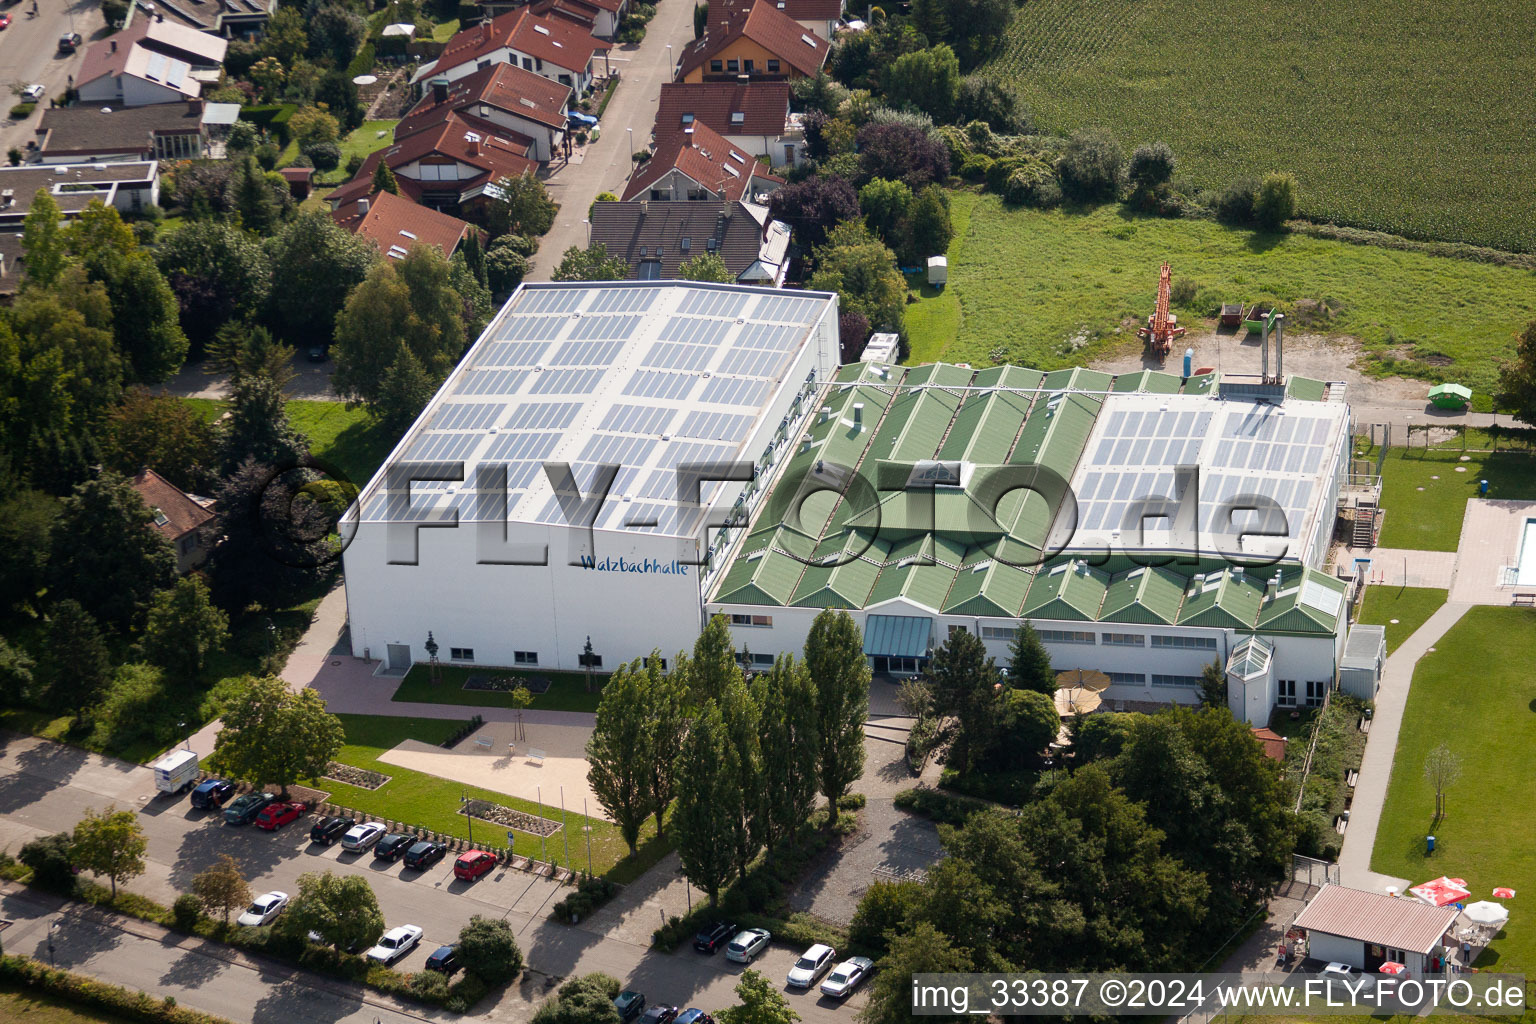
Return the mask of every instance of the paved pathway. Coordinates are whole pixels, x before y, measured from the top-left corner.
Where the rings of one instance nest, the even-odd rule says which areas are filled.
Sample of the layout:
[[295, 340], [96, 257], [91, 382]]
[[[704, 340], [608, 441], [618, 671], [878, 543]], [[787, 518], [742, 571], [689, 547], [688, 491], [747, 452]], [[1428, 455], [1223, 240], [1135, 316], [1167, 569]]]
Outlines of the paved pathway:
[[[52, 98], [63, 95], [71, 77], [79, 72], [83, 64], [85, 49], [91, 42], [107, 35], [99, 0], [39, 0], [37, 18], [26, 16], [31, 3], [17, 3], [4, 9], [11, 18], [11, 26], [0, 34], [0, 81], [18, 88], [35, 82], [47, 86], [46, 98], [29, 116], [18, 121], [6, 116], [0, 123], [0, 153], [12, 147], [23, 148], [30, 142], [37, 142], [36, 130]], [[77, 31], [83, 38], [83, 45], [72, 55], [58, 54], [57, 43], [62, 34]], [[8, 110], [14, 99], [7, 98], [4, 109]]]
[[561, 167], [544, 182], [561, 208], [552, 228], [542, 239], [528, 280], [547, 281], [567, 248], [587, 245], [586, 221], [591, 203], [600, 192], [609, 191], [620, 196], [633, 166], [631, 153], [647, 148], [658, 105], [660, 86], [671, 80], [668, 44], [675, 59], [692, 39], [693, 6], [685, 0], [671, 0], [657, 5], [657, 15], [649, 24], [645, 38], [637, 47], [617, 46], [609, 60], [622, 80], [602, 117], [600, 139], [586, 148], [582, 161]]
[[1450, 595], [1450, 600], [1463, 603], [1506, 605], [1511, 603], [1514, 593], [1536, 590], [1532, 585], [1504, 585], [1502, 569], [1518, 563], [1527, 520], [1536, 518], [1536, 502], [1487, 499], [1468, 499], [1457, 555], [1457, 571]]
[[1370, 557], [1369, 585], [1403, 586], [1445, 589], [1449, 590], [1456, 575], [1458, 560], [1458, 552], [1426, 551], [1378, 547], [1363, 549], [1345, 548], [1341, 563], [1350, 562], [1356, 557]]
[[1416, 663], [1473, 605], [1462, 603], [1448, 603], [1442, 606], [1387, 659], [1375, 701], [1375, 711], [1351, 807], [1351, 815], [1340, 858], [1341, 880], [1347, 886], [1380, 892], [1386, 885], [1404, 887], [1409, 882], [1371, 871], [1370, 864], [1381, 814], [1387, 791], [1403, 714]]

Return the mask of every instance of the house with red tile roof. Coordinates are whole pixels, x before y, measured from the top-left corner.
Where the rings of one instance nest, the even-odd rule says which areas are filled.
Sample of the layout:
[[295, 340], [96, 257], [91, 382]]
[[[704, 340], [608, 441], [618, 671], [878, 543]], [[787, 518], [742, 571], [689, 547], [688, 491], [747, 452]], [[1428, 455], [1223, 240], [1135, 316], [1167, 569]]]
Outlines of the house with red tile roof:
[[397, 139], [434, 126], [453, 113], [462, 113], [496, 125], [531, 140], [530, 156], [541, 163], [553, 159], [564, 139], [572, 88], [510, 64], [495, 64], [452, 82], [444, 78], [433, 78], [423, 96], [406, 114], [395, 129]]
[[718, 0], [710, 6], [709, 23], [703, 36], [683, 49], [675, 79], [682, 82], [733, 80], [793, 80], [816, 75], [831, 51], [828, 40], [803, 26], [775, 6], [775, 0], [758, 0], [750, 5]]
[[835, 35], [843, 13], [843, 0], [772, 0], [776, 8], [804, 27], [829, 40]]
[[606, 55], [610, 46], [596, 38], [585, 28], [566, 19], [541, 16], [524, 7], [458, 32], [450, 39], [437, 59], [422, 66], [411, 80], [413, 84], [444, 77], [451, 82], [498, 63], [508, 63], [569, 87], [579, 96], [591, 88], [594, 76], [594, 58], [599, 53]]
[[622, 197], [626, 201], [640, 199], [663, 201], [712, 200], [752, 200], [783, 185], [783, 180], [771, 174], [756, 160], [700, 122], [679, 131], [672, 131], [658, 140], [649, 159], [636, 167]]
[[603, 244], [609, 255], [624, 258], [629, 265], [628, 278], [643, 280], [677, 280], [680, 264], [709, 252], [718, 255], [734, 282], [773, 287], [782, 286], [788, 266], [789, 226], [783, 222], [770, 219], [766, 207], [733, 201], [655, 202], [644, 200], [637, 202], [604, 202], [593, 205], [591, 220], [591, 244]]
[[331, 217], [341, 227], [372, 242], [387, 259], [402, 259], [414, 245], [428, 245], [436, 248], [446, 257], [451, 257], [465, 238], [478, 229], [467, 222], [387, 192], [379, 191], [340, 205], [332, 211]]
[[629, 0], [533, 0], [532, 4], [524, 0], [478, 0], [478, 5], [486, 18], [491, 18], [514, 11], [525, 5], [538, 14], [566, 17], [588, 23], [593, 34], [604, 39], [612, 40], [617, 34], [619, 24], [630, 9]]
[[211, 500], [198, 498], [183, 491], [152, 469], [146, 467], [128, 481], [154, 516], [150, 527], [170, 542], [176, 555], [178, 573], [185, 574], [200, 565], [209, 551], [202, 528], [214, 518]]
[[142, 18], [125, 30], [86, 46], [76, 85], [82, 105], [132, 107], [200, 98], [204, 87], [217, 84], [229, 41], [170, 21]]
[[397, 132], [394, 144], [367, 157], [354, 178], [326, 196], [333, 209], [373, 193], [372, 176], [381, 160], [391, 168], [403, 196], [433, 208], [458, 212], [475, 207], [500, 180], [536, 171], [538, 164], [529, 154], [534, 140], [472, 115], [451, 111], [433, 125], [403, 136]]
[[765, 156], [773, 166], [794, 165], [804, 158], [804, 136], [797, 116], [790, 113], [789, 84], [785, 82], [710, 81], [694, 83], [666, 83], [661, 86], [654, 134], [657, 138], [700, 122], [750, 156]]

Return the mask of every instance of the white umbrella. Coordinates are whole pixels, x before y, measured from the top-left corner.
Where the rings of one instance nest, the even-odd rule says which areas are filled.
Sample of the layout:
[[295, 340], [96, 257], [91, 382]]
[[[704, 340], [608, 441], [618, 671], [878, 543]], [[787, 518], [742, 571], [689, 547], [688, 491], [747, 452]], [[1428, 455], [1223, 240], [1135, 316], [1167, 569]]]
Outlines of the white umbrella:
[[1469, 920], [1477, 924], [1486, 926], [1501, 925], [1507, 921], [1509, 916], [1509, 911], [1504, 905], [1487, 901], [1479, 901], [1466, 906], [1463, 915]]

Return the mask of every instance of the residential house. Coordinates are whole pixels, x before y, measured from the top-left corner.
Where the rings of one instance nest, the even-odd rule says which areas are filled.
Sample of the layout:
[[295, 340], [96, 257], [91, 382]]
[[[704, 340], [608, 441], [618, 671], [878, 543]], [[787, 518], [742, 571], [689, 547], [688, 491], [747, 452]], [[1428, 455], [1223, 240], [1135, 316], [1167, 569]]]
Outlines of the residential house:
[[151, 161], [130, 163], [28, 165], [13, 167], [0, 167], [0, 231], [20, 231], [37, 192], [46, 188], [66, 220], [74, 218], [95, 199], [124, 213], [133, 213], [158, 202], [160, 180], [158, 163]]
[[465, 238], [478, 229], [464, 221], [381, 190], [340, 205], [331, 214], [336, 223], [350, 232], [371, 241], [386, 258], [401, 259], [416, 245], [429, 245], [438, 249], [444, 257], [451, 257]]
[[629, 10], [629, 0], [534, 0], [530, 3], [526, 0], [478, 0], [478, 5], [485, 19], [494, 18], [526, 6], [536, 14], [555, 17], [564, 17], [587, 25], [592, 34], [611, 41], [616, 35], [620, 23]]
[[643, 201], [635, 202], [606, 202], [593, 205], [591, 219], [591, 243], [602, 243], [610, 256], [622, 256], [630, 265], [629, 278], [645, 280], [676, 279], [681, 262], [706, 253], [717, 253], [735, 282], [777, 287], [782, 285], [788, 262], [789, 226], [769, 218], [765, 207], [736, 201]]
[[529, 156], [534, 140], [472, 115], [450, 112], [431, 126], [403, 136], [397, 130], [395, 144], [369, 155], [353, 179], [326, 196], [333, 209], [373, 193], [372, 176], [381, 160], [389, 166], [404, 196], [425, 205], [444, 210], [473, 210], [501, 179], [536, 171], [538, 163]]
[[605, 56], [609, 48], [583, 27], [566, 19], [541, 16], [524, 7], [459, 32], [450, 39], [437, 59], [422, 66], [412, 80], [413, 85], [437, 78], [445, 78], [451, 82], [498, 63], [508, 63], [569, 87], [579, 96], [592, 87], [594, 76], [594, 56], [601, 51]]
[[804, 138], [798, 116], [790, 113], [789, 85], [785, 82], [710, 81], [694, 83], [669, 83], [662, 85], [654, 135], [658, 137], [702, 123], [740, 150], [751, 156], [765, 156], [773, 166], [796, 165], [804, 158]]
[[803, 27], [828, 40], [833, 39], [843, 15], [843, 0], [773, 0], [774, 6]]
[[200, 97], [204, 87], [217, 84], [228, 45], [228, 40], [169, 21], [143, 18], [126, 29], [86, 47], [76, 86], [81, 104], [135, 107]]
[[202, 528], [214, 518], [211, 500], [187, 494], [150, 468], [146, 467], [129, 481], [154, 516], [152, 527], [170, 542], [176, 554], [178, 573], [184, 574], [201, 565], [209, 551]]
[[735, 147], [703, 123], [679, 130], [671, 130], [659, 138], [650, 157], [635, 168], [622, 198], [627, 201], [638, 199], [661, 200], [753, 200], [779, 187], [784, 181], [771, 174], [756, 160]]
[[775, 6], [773, 0], [757, 0], [750, 7], [720, 1], [710, 6], [708, 26], [704, 35], [684, 48], [678, 63], [676, 79], [683, 82], [734, 80], [792, 80], [813, 76], [824, 64], [830, 52], [830, 43], [823, 37], [801, 25]]
[[163, 20], [198, 31], [230, 39], [247, 39], [261, 35], [270, 16], [278, 8], [278, 0], [152, 0], [135, 0], [130, 6], [125, 23], [130, 28], [145, 21]]
[[570, 87], [510, 64], [494, 64], [452, 82], [444, 78], [433, 78], [424, 96], [408, 111], [395, 130], [397, 139], [438, 124], [454, 113], [466, 114], [532, 140], [529, 155], [540, 163], [552, 161], [564, 139], [571, 93]]
[[121, 108], [78, 106], [44, 110], [36, 135], [40, 159], [42, 163], [129, 162], [202, 158], [208, 154], [209, 132], [201, 99]]

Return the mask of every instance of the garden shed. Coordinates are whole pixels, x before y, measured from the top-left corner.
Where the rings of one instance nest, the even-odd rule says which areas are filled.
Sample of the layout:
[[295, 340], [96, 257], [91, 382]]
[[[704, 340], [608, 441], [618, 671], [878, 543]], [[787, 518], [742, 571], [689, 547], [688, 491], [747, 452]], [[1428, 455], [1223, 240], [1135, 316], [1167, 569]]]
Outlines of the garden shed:
[[1340, 688], [1343, 692], [1365, 700], [1373, 700], [1386, 658], [1385, 626], [1356, 623], [1351, 627], [1339, 665]]

